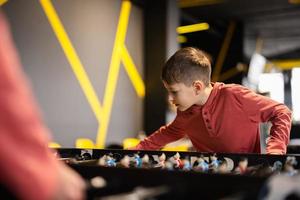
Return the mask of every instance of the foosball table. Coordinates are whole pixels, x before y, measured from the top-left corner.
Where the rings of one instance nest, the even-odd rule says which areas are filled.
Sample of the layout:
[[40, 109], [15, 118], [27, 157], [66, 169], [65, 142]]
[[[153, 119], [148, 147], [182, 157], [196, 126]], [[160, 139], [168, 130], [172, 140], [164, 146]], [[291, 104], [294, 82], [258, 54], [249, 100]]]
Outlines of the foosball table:
[[296, 176], [300, 167], [299, 161], [300, 157], [296, 154], [282, 155], [246, 154], [205, 153], [197, 152], [152, 151], [119, 150], [109, 149], [57, 149], [58, 158], [68, 164], [86, 179], [88, 186], [87, 195], [89, 199], [200, 199], [265, 199], [269, 189], [267, 184], [269, 179], [274, 176], [279, 175], [290, 178]]

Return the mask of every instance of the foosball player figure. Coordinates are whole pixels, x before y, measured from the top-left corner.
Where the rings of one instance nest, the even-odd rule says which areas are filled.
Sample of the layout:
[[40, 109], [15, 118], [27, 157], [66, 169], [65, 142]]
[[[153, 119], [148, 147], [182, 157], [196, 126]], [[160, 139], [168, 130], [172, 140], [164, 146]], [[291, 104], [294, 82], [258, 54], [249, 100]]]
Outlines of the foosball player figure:
[[209, 165], [205, 160], [203, 156], [200, 156], [195, 163], [194, 169], [195, 171], [206, 172], [209, 170]]
[[296, 164], [297, 166], [297, 161], [295, 157], [291, 156], [288, 156], [286, 159], [286, 161], [284, 165], [283, 171], [285, 172], [283, 173], [289, 176], [293, 176], [299, 172], [295, 169]]
[[250, 175], [261, 177], [264, 177], [269, 176], [273, 174], [273, 169], [271, 165], [270, 166], [269, 162], [265, 162], [257, 166], [252, 166], [247, 168], [247, 173]]
[[150, 162], [148, 154], [145, 154], [142, 158], [142, 168], [146, 168], [144, 169], [150, 168]]
[[100, 157], [98, 161], [98, 165], [102, 166], [106, 166], [106, 163], [107, 157], [108, 156], [104, 155]]
[[142, 160], [138, 154], [134, 154], [135, 166], [137, 168], [141, 168], [142, 166]]
[[234, 173], [237, 174], [245, 174], [247, 171], [248, 163], [248, 159], [244, 157], [242, 158], [241, 158], [238, 164], [238, 166], [234, 169]]
[[156, 168], [161, 168], [161, 169], [165, 168], [165, 164], [166, 156], [163, 152], [162, 155], [159, 156], [158, 161], [158, 165], [157, 163]]
[[219, 162], [215, 154], [214, 153], [211, 157], [210, 155], [210, 160], [209, 169], [213, 172], [217, 172], [218, 171], [219, 163]]
[[120, 161], [120, 166], [119, 164], [120, 167], [129, 168], [130, 166], [130, 157], [127, 155], [125, 155]]
[[165, 169], [170, 170], [170, 171], [174, 170], [174, 162], [169, 159], [165, 161]]
[[183, 163], [181, 159], [180, 160], [180, 155], [178, 152], [173, 156], [174, 160], [175, 163], [174, 168], [181, 169], [183, 168]]
[[112, 155], [107, 155], [106, 166], [111, 167], [116, 167], [116, 161], [113, 157]]
[[226, 160], [222, 160], [224, 161], [221, 161], [218, 167], [217, 172], [223, 174], [228, 173], [231, 171], [229, 170], [228, 169], [228, 165]]
[[190, 157], [185, 157], [187, 158], [183, 159], [183, 168], [181, 168], [185, 171], [190, 171], [192, 169], [191, 164], [189, 158]]
[[282, 162], [278, 161], [274, 162], [272, 169], [274, 175], [275, 174], [280, 174], [282, 170], [283, 166]]

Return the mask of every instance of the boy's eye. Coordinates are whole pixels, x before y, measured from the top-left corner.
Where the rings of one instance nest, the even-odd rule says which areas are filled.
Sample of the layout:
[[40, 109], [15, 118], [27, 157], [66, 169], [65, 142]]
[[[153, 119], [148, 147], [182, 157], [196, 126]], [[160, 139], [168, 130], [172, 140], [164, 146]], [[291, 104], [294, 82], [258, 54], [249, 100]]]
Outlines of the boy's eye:
[[170, 91], [171, 94], [176, 94], [178, 92], [176, 91]]

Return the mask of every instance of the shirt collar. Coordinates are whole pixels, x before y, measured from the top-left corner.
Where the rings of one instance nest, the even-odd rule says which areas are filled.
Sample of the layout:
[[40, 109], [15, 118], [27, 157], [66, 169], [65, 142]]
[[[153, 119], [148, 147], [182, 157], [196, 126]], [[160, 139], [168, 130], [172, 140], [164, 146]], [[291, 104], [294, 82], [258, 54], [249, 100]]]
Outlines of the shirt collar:
[[199, 111], [201, 108], [209, 106], [212, 104], [215, 98], [213, 97], [217, 96], [218, 92], [219, 92], [219, 88], [223, 85], [224, 85], [224, 83], [218, 82], [211, 82], [211, 84], [213, 87], [213, 88], [206, 102], [203, 106], [195, 105], [195, 104], [191, 106], [191, 107], [184, 111], [181, 111], [177, 109], [177, 113], [184, 114], [192, 114]]
[[213, 88], [206, 102], [202, 107], [206, 107], [211, 105], [213, 102], [219, 91], [220, 87], [224, 85], [224, 83], [218, 82], [211, 82], [211, 84]]

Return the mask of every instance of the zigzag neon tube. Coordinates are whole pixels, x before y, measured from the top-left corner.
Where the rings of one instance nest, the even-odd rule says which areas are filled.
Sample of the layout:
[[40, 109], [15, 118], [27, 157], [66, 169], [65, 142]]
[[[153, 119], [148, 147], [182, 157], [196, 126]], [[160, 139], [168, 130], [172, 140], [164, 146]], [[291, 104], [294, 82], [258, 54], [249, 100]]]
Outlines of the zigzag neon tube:
[[81, 87], [97, 119], [100, 122], [104, 116], [101, 106], [95, 91], [82, 64], [65, 30], [50, 0], [41, 0], [40, 2], [45, 13], [62, 48], [68, 60], [75, 75], [78, 80]]
[[121, 11], [114, 45], [113, 50], [109, 71], [105, 92], [104, 99], [103, 107], [105, 117], [102, 122], [99, 128], [97, 136], [96, 144], [98, 148], [103, 148], [105, 145], [107, 128], [108, 128], [111, 111], [112, 106], [116, 88], [116, 84], [118, 79], [119, 72], [121, 60], [121, 53], [124, 42], [125, 44], [125, 39], [129, 18], [131, 6], [131, 1], [122, 1]]

